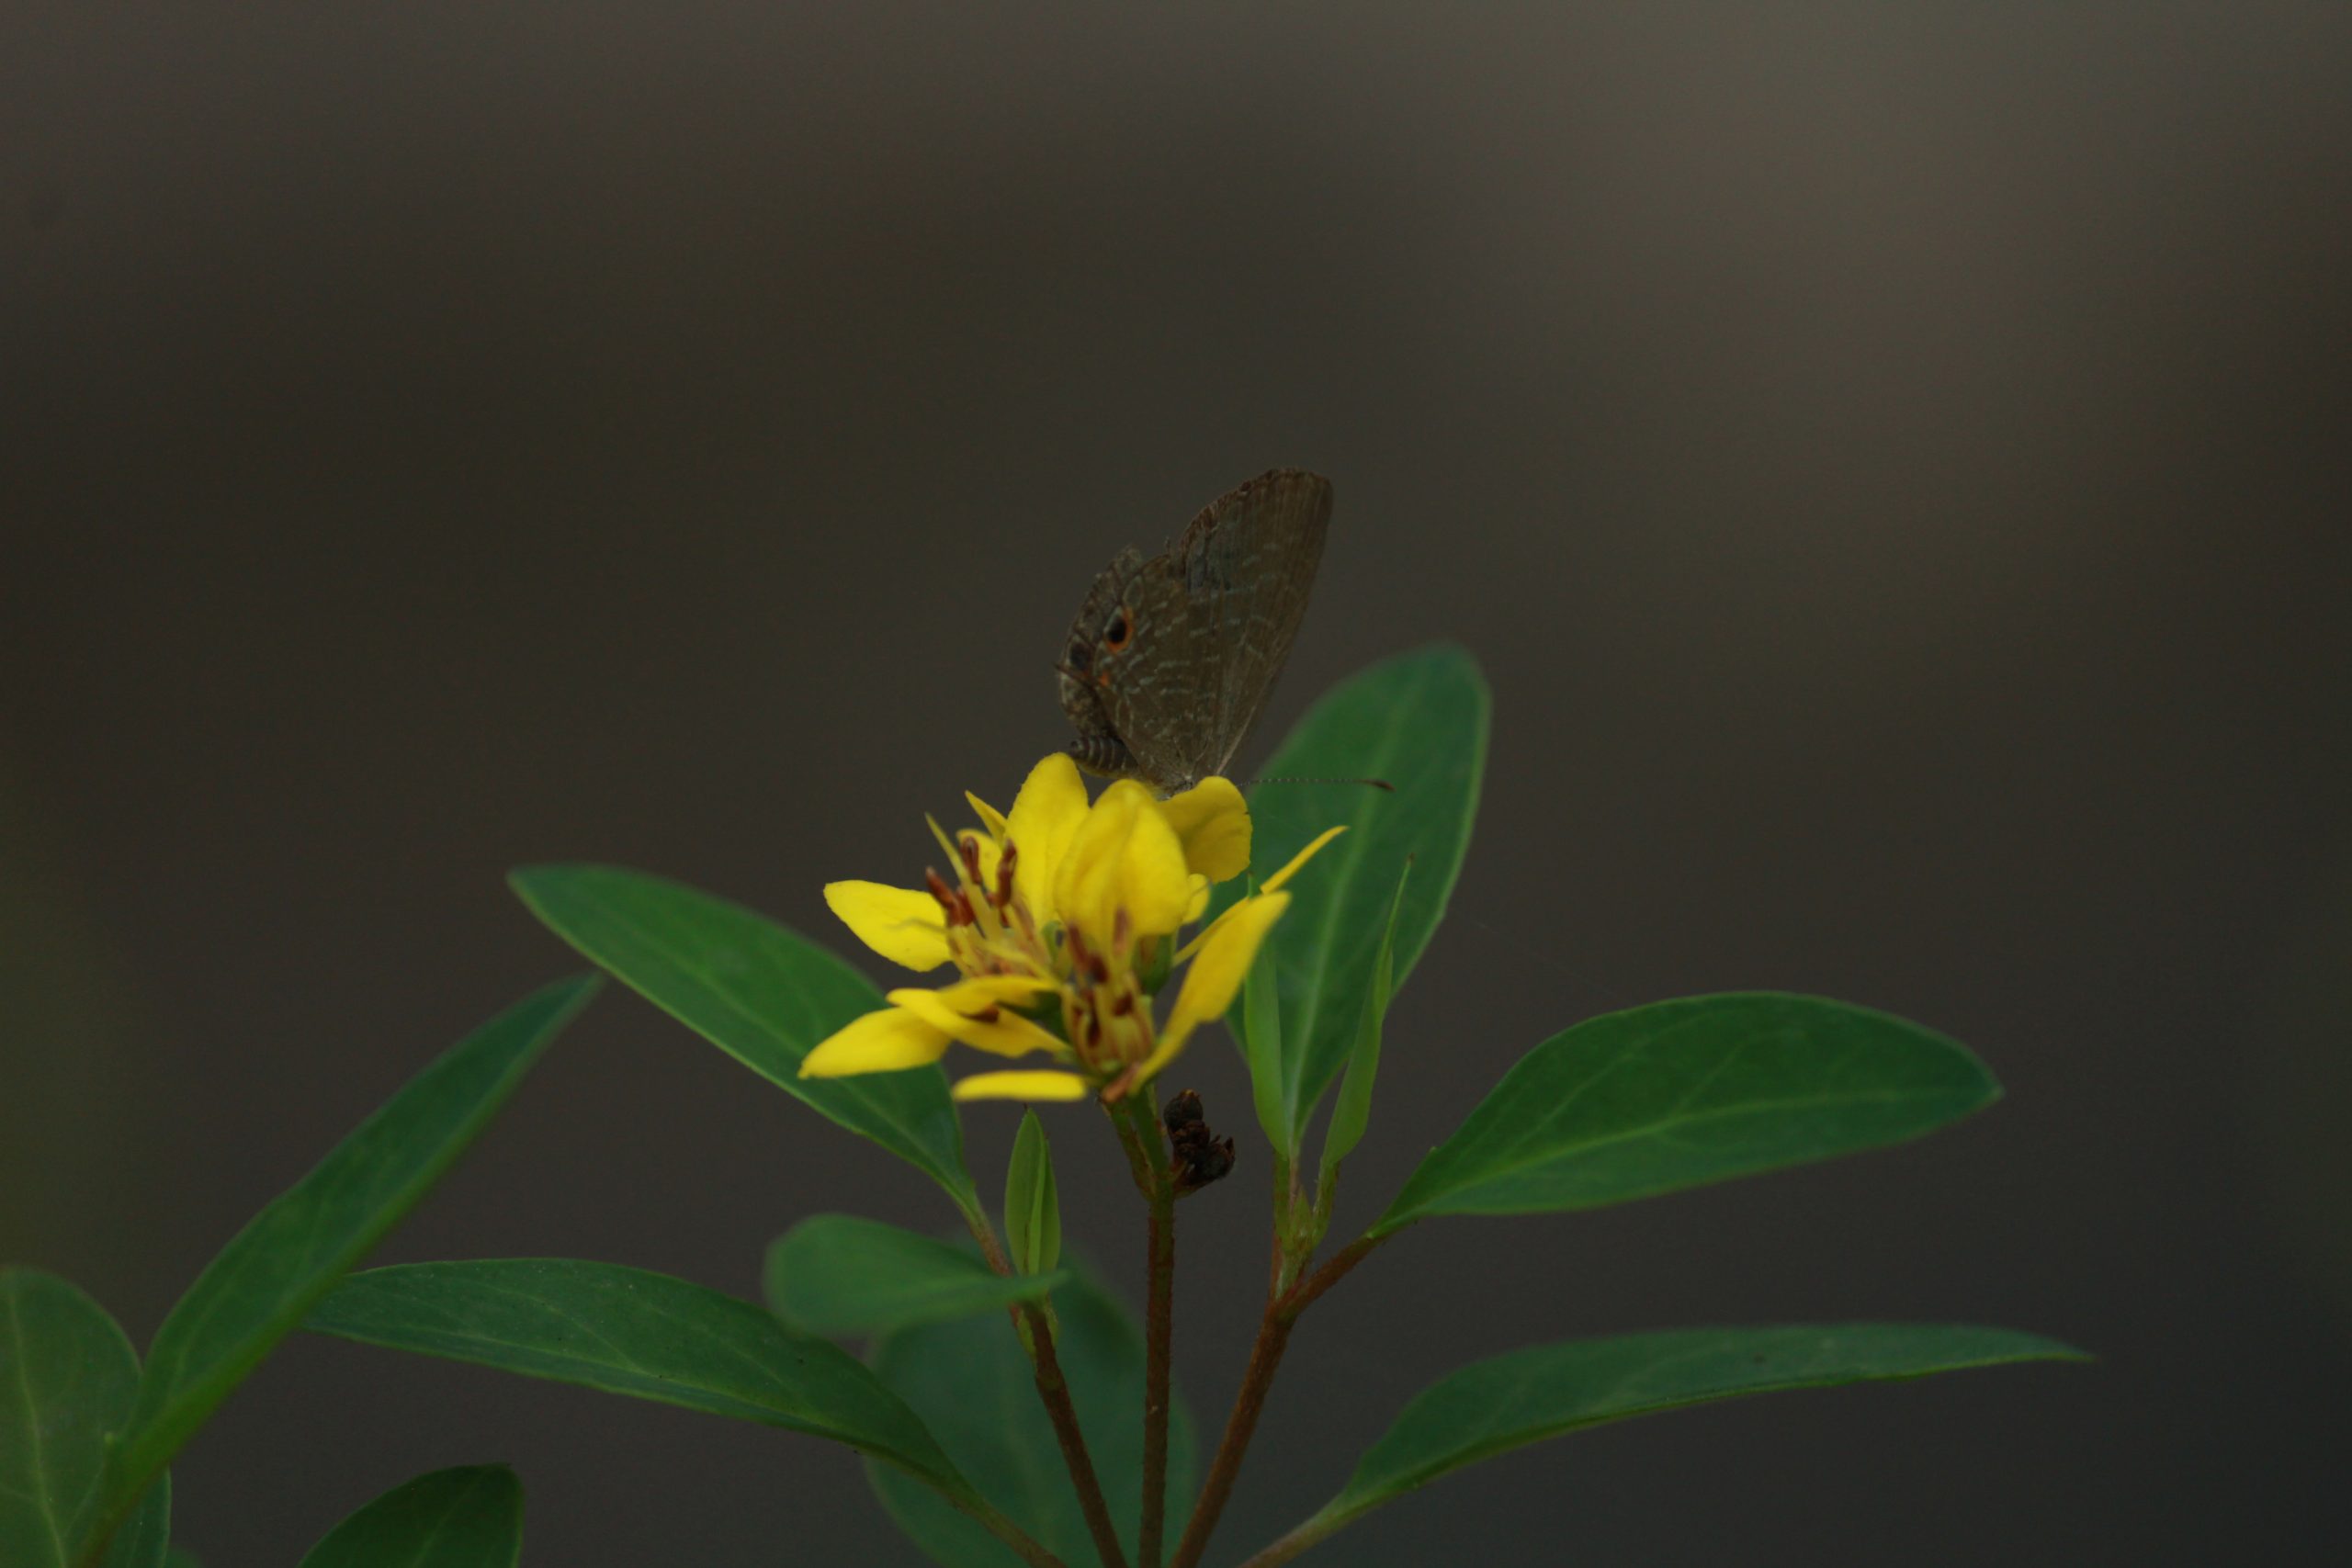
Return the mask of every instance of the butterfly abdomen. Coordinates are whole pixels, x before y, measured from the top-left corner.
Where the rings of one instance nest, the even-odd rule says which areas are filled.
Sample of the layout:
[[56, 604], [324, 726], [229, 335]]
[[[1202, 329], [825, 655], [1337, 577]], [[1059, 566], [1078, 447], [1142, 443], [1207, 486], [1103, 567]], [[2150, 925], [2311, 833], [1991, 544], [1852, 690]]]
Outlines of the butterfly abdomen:
[[1100, 776], [1114, 778], [1132, 776], [1136, 772], [1136, 760], [1123, 742], [1113, 735], [1095, 732], [1081, 735], [1070, 742], [1069, 751], [1080, 768]]

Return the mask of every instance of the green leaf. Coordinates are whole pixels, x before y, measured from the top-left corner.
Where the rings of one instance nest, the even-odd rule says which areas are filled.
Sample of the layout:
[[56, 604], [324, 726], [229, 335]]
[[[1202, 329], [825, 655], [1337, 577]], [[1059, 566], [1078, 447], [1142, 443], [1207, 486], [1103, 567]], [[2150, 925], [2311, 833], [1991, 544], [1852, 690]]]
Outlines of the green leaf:
[[[902, 1330], [880, 1340], [872, 1353], [876, 1373], [912, 1404], [950, 1456], [987, 1498], [1069, 1564], [1093, 1563], [1097, 1557], [1051, 1426], [1035, 1390], [1030, 1363], [1011, 1325], [1002, 1318], [975, 1318]], [[1083, 1270], [1055, 1294], [1057, 1355], [1112, 1517], [1132, 1562], [1139, 1508], [1144, 1361], [1141, 1336], [1124, 1304]], [[1020, 1559], [970, 1520], [895, 1474], [869, 1465], [869, 1478], [894, 1520], [933, 1562], [954, 1568], [1018, 1568]], [[1189, 1416], [1180, 1397], [1171, 1415], [1169, 1495], [1181, 1502], [1170, 1510], [1169, 1539], [1174, 1540], [1193, 1491], [1193, 1438]]]
[[157, 1476], [134, 1505], [130, 1515], [119, 1529], [102, 1561], [103, 1568], [163, 1568], [167, 1560], [171, 1517], [171, 1477], [168, 1472]]
[[1394, 991], [1393, 947], [1396, 921], [1402, 908], [1411, 866], [1409, 860], [1398, 879], [1386, 926], [1369, 981], [1369, 993], [1360, 1015], [1358, 1039], [1343, 1076], [1322, 1151], [1323, 1184], [1327, 1189], [1335, 1181], [1340, 1164], [1356, 1147], [1367, 1127], [1385, 1015]]
[[769, 1247], [763, 1275], [769, 1305], [788, 1325], [806, 1333], [835, 1337], [869, 1335], [917, 1325], [1000, 1311], [1017, 1300], [1043, 1298], [1061, 1280], [1059, 1275], [999, 1274], [967, 1250], [883, 1223], [854, 1216], [825, 1213], [804, 1220]]
[[108, 1437], [125, 1425], [135, 1401], [140, 1367], [130, 1343], [105, 1309], [62, 1278], [27, 1267], [0, 1269], [0, 1562], [16, 1568], [64, 1568], [77, 1561], [100, 1516]]
[[835, 1122], [910, 1162], [936, 1180], [967, 1214], [979, 1212], [976, 1190], [965, 1168], [961, 1133], [943, 1070], [935, 1066], [834, 1078], [801, 1078], [797, 1069], [808, 1052], [843, 1025], [886, 1005], [868, 980], [833, 953], [740, 906], [665, 880], [600, 865], [560, 865], [520, 870], [510, 879], [514, 890], [542, 920], [586, 956], [743, 1064]]
[[1298, 1153], [1296, 1134], [1291, 1122], [1283, 1094], [1282, 1035], [1278, 956], [1272, 942], [1262, 943], [1245, 976], [1241, 1000], [1242, 1023], [1240, 1038], [1251, 1081], [1253, 1110], [1272, 1149], [1286, 1163], [1295, 1163]]
[[518, 1480], [505, 1465], [448, 1468], [413, 1479], [368, 1504], [339, 1524], [301, 1559], [300, 1568], [513, 1568], [520, 1557], [525, 1495]]
[[1433, 1213], [1502, 1214], [1591, 1208], [1903, 1141], [1976, 1111], [1999, 1097], [1998, 1086], [1982, 1064], [1951, 1040], [1895, 1017], [1847, 1004], [1780, 993], [1735, 993], [1668, 1001], [1600, 1016], [1555, 1035], [1521, 1060], [1446, 1143], [1426, 1157], [1371, 1234], [1383, 1235]]
[[1033, 1109], [1025, 1111], [1018, 1130], [1008, 1168], [1005, 1215], [1008, 1244], [1014, 1268], [1023, 1274], [1042, 1275], [1053, 1271], [1059, 1259], [1062, 1240], [1057, 1183], [1049, 1144], [1042, 1123]]
[[379, 1269], [353, 1276], [314, 1311], [305, 1327], [361, 1342], [466, 1361], [807, 1433], [865, 1449], [944, 1489], [967, 1496], [968, 1489], [911, 1411], [854, 1359], [826, 1340], [792, 1333], [763, 1308], [683, 1280], [619, 1266], [564, 1258], [424, 1263]]
[[1453, 1470], [1580, 1427], [1702, 1403], [1772, 1391], [1900, 1379], [2022, 1360], [2087, 1358], [2057, 1341], [2015, 1331], [1959, 1325], [1859, 1324], [1666, 1331], [1536, 1347], [1483, 1360], [1451, 1373], [1416, 1397], [1360, 1461], [1342, 1492], [1298, 1533], [1318, 1539], [1364, 1513]]
[[152, 1480], [192, 1433], [326, 1292], [409, 1212], [486, 1125], [557, 1032], [593, 994], [597, 982], [584, 976], [548, 987], [504, 1012], [435, 1061], [343, 1141], [306, 1177], [264, 1209], [209, 1265], [158, 1329], [143, 1374], [130, 1434], [111, 1483], [116, 1501]]
[[166, 1552], [164, 1561], [164, 1568], [202, 1568], [201, 1560], [194, 1551], [183, 1545], [173, 1544]]
[[[1277, 1143], [1295, 1157], [1306, 1121], [1358, 1043], [1372, 974], [1386, 930], [1390, 893], [1408, 859], [1418, 863], [1410, 889], [1396, 917], [1392, 945], [1394, 984], [1402, 986], [1441, 919], [1467, 848], [1487, 752], [1490, 698], [1475, 660], [1459, 647], [1434, 645], [1375, 664], [1331, 690], [1307, 713], [1263, 770], [1269, 780], [1250, 791], [1253, 867], [1269, 875], [1327, 828], [1344, 823], [1350, 828], [1285, 885], [1294, 901], [1268, 939], [1280, 979], [1283, 1065], [1278, 1087], [1286, 1137]], [[1278, 783], [1283, 779], [1378, 778], [1394, 784], [1393, 793], [1351, 784]]]

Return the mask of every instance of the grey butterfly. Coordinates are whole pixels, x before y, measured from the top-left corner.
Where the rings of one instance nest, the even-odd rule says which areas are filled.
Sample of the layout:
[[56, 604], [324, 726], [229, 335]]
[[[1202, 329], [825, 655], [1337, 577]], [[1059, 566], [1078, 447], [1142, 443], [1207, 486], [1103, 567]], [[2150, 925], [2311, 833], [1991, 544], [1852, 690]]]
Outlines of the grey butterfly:
[[1060, 704], [1078, 734], [1069, 749], [1082, 769], [1106, 777], [1135, 777], [1167, 795], [1226, 771], [1266, 703], [1304, 615], [1327, 533], [1333, 494], [1328, 479], [1302, 469], [1274, 469], [1236, 488], [1198, 513], [1170, 548], [1148, 558], [1128, 547], [1096, 578], [1072, 626], [1058, 666]]

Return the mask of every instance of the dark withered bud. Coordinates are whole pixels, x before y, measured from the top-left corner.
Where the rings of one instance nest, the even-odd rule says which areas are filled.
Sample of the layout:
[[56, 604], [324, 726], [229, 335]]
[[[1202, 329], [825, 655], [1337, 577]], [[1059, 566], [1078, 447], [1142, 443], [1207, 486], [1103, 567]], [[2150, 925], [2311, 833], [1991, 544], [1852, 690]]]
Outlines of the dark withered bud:
[[1173, 1097], [1162, 1111], [1163, 1122], [1170, 1136], [1181, 1140], [1188, 1128], [1204, 1124], [1204, 1117], [1202, 1100], [1197, 1091], [1187, 1089]]
[[1186, 1195], [1224, 1178], [1232, 1170], [1237, 1156], [1234, 1138], [1217, 1137], [1205, 1121], [1199, 1094], [1188, 1089], [1175, 1096], [1163, 1110], [1163, 1122], [1170, 1136], [1174, 1157], [1174, 1174], [1177, 1194]]

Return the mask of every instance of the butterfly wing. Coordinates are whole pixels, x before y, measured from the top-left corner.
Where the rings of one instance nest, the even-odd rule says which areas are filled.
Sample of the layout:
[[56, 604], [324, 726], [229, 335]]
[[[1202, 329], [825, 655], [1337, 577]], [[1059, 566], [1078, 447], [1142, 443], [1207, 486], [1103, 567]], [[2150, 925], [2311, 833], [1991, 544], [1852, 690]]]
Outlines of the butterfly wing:
[[[1057, 678], [1060, 705], [1077, 734], [1070, 750], [1082, 767], [1110, 776], [1126, 776], [1135, 765], [1109, 715], [1107, 698], [1110, 668], [1120, 651], [1107, 647], [1106, 634], [1115, 625], [1124, 627], [1123, 591], [1137, 580], [1145, 560], [1139, 552], [1129, 546], [1096, 577], [1066, 637]], [[1123, 628], [1120, 647], [1126, 644]]]
[[1187, 784], [1228, 769], [1271, 695], [1304, 616], [1324, 546], [1332, 503], [1332, 488], [1323, 477], [1299, 469], [1276, 469], [1238, 487], [1198, 513], [1170, 553], [1187, 604], [1185, 624], [1196, 678], [1211, 695], [1206, 723], [1191, 736], [1182, 771]]
[[1080, 737], [1071, 749], [1083, 766], [1114, 776], [1138, 776], [1163, 793], [1182, 789], [1229, 765], [1266, 701], [1301, 621], [1328, 526], [1332, 494], [1328, 480], [1302, 470], [1282, 468], [1241, 485], [1197, 513], [1172, 548], [1147, 560], [1129, 549], [1098, 577], [1071, 629], [1061, 673], [1061, 703]]

